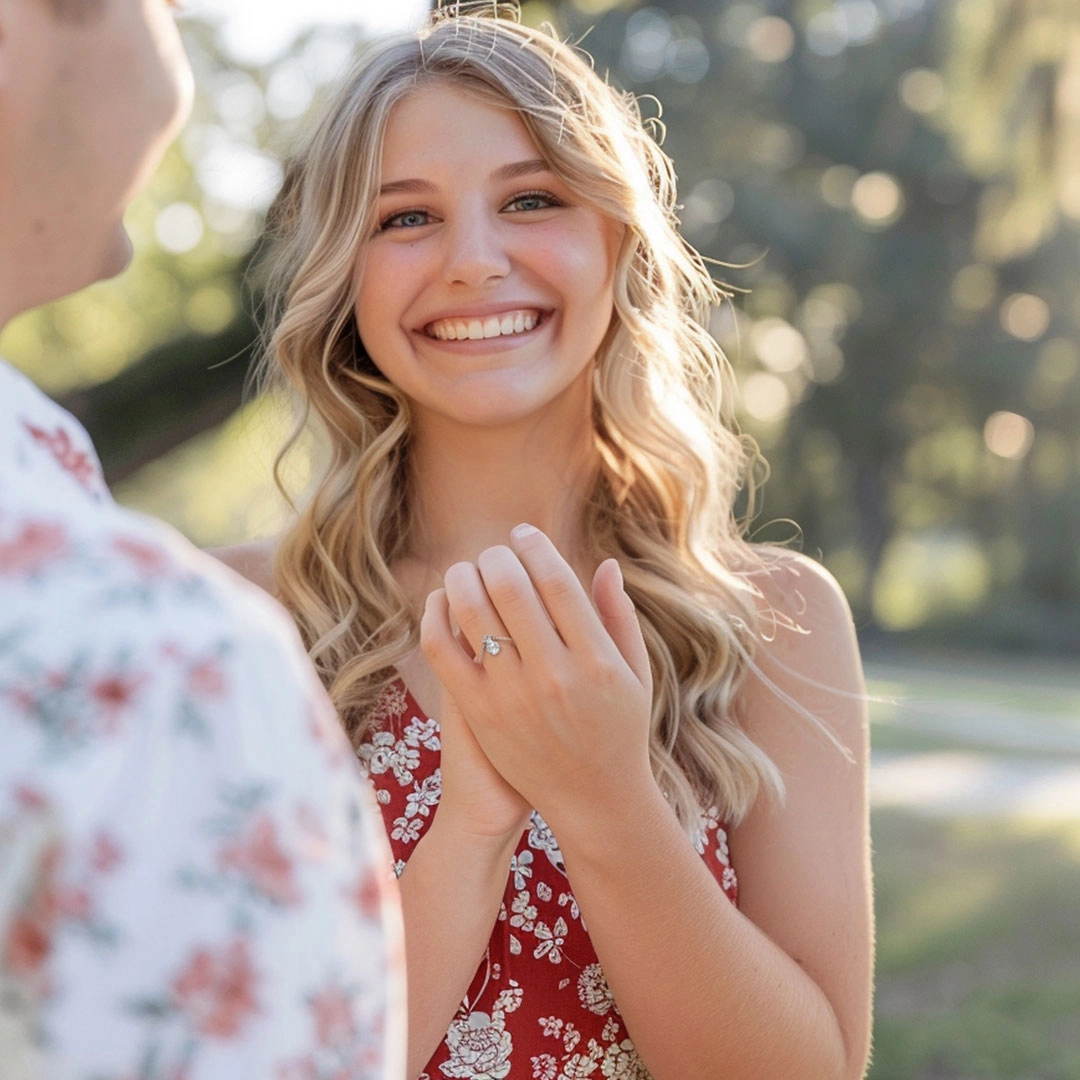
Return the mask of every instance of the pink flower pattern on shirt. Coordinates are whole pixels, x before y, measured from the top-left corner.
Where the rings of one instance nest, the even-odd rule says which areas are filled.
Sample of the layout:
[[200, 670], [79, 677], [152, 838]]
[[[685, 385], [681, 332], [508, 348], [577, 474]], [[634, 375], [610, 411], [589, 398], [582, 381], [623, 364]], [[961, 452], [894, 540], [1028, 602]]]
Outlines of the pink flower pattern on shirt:
[[[509, 866], [503, 903], [483, 960], [442, 1043], [430, 1060], [421, 1080], [532, 1078], [536, 1080], [648, 1080], [649, 1074], [633, 1046], [598, 961], [568, 879], [558, 841], [535, 811]], [[373, 711], [375, 730], [358, 749], [380, 804], [399, 875], [432, 820], [441, 792], [439, 727], [435, 720], [425, 717], [400, 679], [387, 689]], [[715, 808], [704, 812], [692, 841], [721, 889], [736, 904], [739, 882], [730, 861], [726, 831]]]
[[361, 771], [288, 621], [274, 604], [161, 526], [116, 507], [107, 496], [87, 433], [15, 372], [0, 365], [0, 1073], [63, 1080], [323, 1080], [397, 1080], [404, 1070], [403, 955], [386, 839]]

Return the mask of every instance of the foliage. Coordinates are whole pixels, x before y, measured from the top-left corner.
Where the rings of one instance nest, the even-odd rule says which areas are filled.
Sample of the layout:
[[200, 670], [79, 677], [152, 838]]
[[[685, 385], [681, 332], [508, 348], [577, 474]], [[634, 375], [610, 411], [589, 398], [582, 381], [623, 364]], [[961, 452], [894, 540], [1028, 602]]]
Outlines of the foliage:
[[999, 644], [1080, 648], [1080, 261], [1080, 9], [1068, 2], [877, 0], [724, 4], [687, 0], [675, 5], [564, 3], [525, 10], [551, 16], [571, 39], [588, 32], [587, 46], [616, 83], [663, 101], [668, 149], [680, 167], [685, 232], [709, 256], [733, 265], [718, 272], [748, 293], [714, 322], [741, 373], [745, 420], [773, 462], [765, 517], [792, 518], [844, 584], [865, 629], [941, 631]]
[[[781, 535], [768, 521], [792, 518], [848, 591], [864, 633], [905, 633], [1010, 646], [1080, 651], [1080, 7], [1069, 0], [683, 0], [648, 6], [636, 0], [526, 0], [526, 21], [552, 20], [564, 36], [581, 39], [617, 84], [663, 101], [668, 149], [680, 167], [684, 230], [743, 294], [713, 320], [740, 373], [746, 422], [773, 464], [761, 536]], [[237, 408], [256, 293], [244, 296], [245, 261], [293, 130], [359, 41], [343, 29], [307, 32], [287, 53], [260, 67], [225, 55], [213, 28], [189, 20], [186, 31], [200, 90], [196, 116], [130, 220], [139, 258], [128, 275], [12, 324], [3, 352], [84, 416], [103, 449], [107, 470], [135, 503], [168, 509], [194, 453], [172, 449]], [[201, 543], [238, 539], [233, 526], [199, 521], [178, 497], [173, 519]], [[238, 456], [231, 441], [200, 441], [198, 453]], [[215, 493], [218, 501], [247, 501], [251, 489]], [[203, 464], [199, 474], [240, 475], [236, 469]]]

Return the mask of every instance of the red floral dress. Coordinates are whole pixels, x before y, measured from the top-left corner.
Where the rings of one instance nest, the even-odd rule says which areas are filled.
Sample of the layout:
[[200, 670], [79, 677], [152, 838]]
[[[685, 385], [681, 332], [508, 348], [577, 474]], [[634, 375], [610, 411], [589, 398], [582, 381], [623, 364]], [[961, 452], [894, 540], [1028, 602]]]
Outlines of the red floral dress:
[[329, 702], [318, 685], [294, 629], [276, 605], [160, 525], [121, 509], [110, 500], [86, 431], [24, 379], [0, 362], [0, 1077], [9, 1080], [397, 1080], [403, 1072], [403, 966], [396, 901], [385, 866], [391, 855], [371, 795]]
[[[510, 864], [504, 900], [485, 955], [455, 1019], [423, 1075], [429, 1079], [462, 1078], [469, 1080], [574, 1080], [591, 1077], [607, 1080], [647, 1080], [649, 1074], [634, 1049], [599, 964], [571, 889], [558, 843], [541, 817], [535, 811]], [[425, 716], [400, 680], [386, 692], [375, 709], [373, 733], [358, 749], [375, 789], [400, 875], [414, 847], [430, 823], [441, 794], [439, 723]], [[737, 879], [729, 858], [727, 836], [715, 810], [702, 814], [694, 844], [725, 894], [737, 903]]]

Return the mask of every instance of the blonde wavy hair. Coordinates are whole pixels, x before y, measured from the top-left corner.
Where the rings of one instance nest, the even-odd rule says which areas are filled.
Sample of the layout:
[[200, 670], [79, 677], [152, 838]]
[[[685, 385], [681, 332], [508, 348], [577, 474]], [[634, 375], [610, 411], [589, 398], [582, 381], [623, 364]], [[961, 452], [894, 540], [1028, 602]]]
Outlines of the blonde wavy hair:
[[733, 371], [707, 328], [710, 309], [725, 298], [699, 254], [679, 235], [674, 166], [647, 129], [636, 98], [618, 92], [596, 74], [586, 56], [551, 33], [522, 26], [513, 7], [497, 4], [472, 14], [458, 6], [437, 11], [419, 35], [373, 46], [341, 85], [287, 171], [266, 226], [270, 264], [260, 375], [263, 385], [286, 390], [299, 406], [295, 429], [276, 460], [275, 476], [306, 430], [314, 429], [324, 452], [316, 479], [276, 552], [275, 583], [356, 746], [376, 724], [380, 697], [396, 679], [395, 664], [418, 643], [418, 618], [390, 570], [418, 533], [410, 505], [409, 400], [384, 378], [364, 350], [354, 317], [355, 273], [367, 238], [374, 232], [384, 132], [395, 104], [418, 87], [446, 81], [517, 113], [546, 161], [586, 203], [625, 225], [614, 283], [614, 318], [594, 361], [593, 416], [599, 471], [583, 511], [595, 558], [617, 557], [640, 618], [655, 678], [650, 754], [655, 776], [685, 827], [693, 834], [709, 807], [734, 824], [747, 813], [763, 783], [779, 793], [783, 790], [777, 769], [740, 727], [734, 703], [760, 634], [759, 595], [747, 572], [760, 564], [733, 509], [741, 489], [753, 497], [756, 448], [736, 427]]

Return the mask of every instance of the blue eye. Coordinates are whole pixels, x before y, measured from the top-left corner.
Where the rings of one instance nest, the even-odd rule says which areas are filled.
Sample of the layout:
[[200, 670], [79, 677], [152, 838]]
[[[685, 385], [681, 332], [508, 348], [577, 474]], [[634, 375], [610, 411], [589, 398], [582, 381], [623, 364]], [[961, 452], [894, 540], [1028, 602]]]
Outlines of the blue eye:
[[516, 208], [514, 212], [526, 212], [544, 209], [561, 204], [555, 196], [547, 191], [537, 191], [525, 192], [516, 196], [507, 204], [509, 208]]
[[414, 228], [428, 224], [428, 215], [426, 211], [418, 210], [405, 210], [397, 213], [384, 220], [381, 224], [381, 229], [394, 228]]

